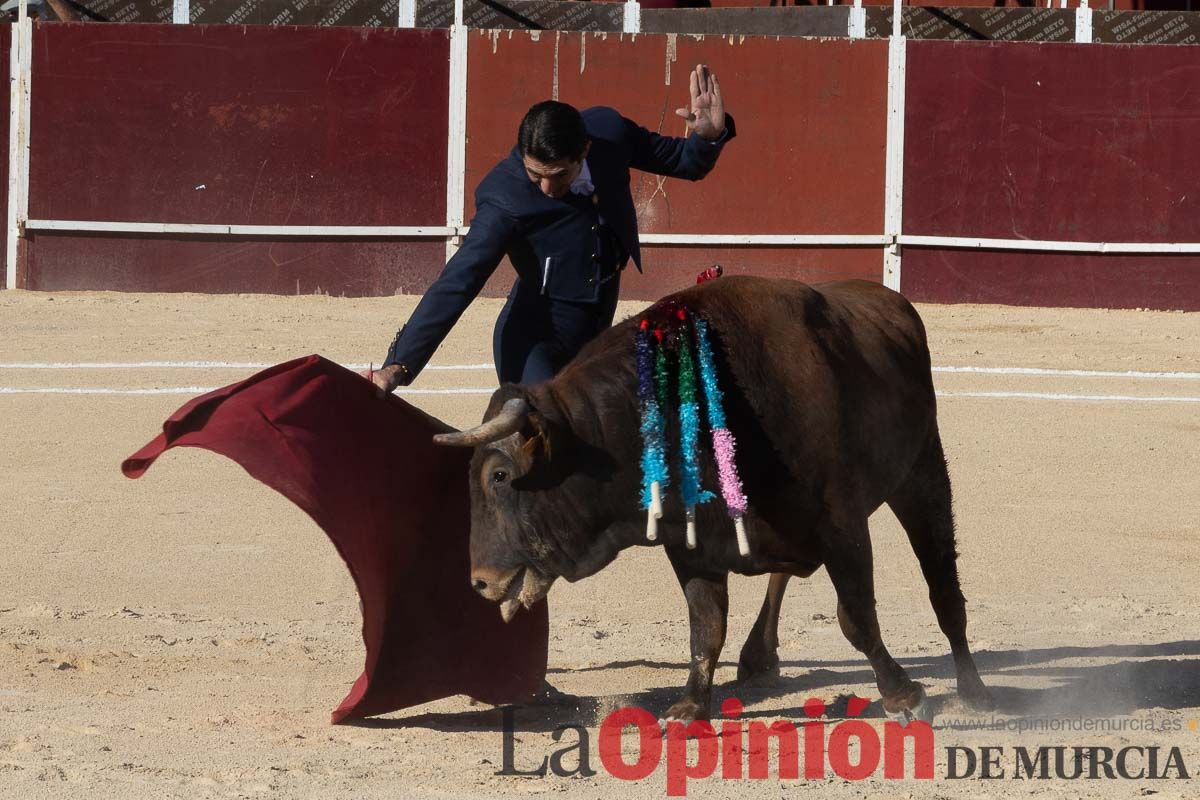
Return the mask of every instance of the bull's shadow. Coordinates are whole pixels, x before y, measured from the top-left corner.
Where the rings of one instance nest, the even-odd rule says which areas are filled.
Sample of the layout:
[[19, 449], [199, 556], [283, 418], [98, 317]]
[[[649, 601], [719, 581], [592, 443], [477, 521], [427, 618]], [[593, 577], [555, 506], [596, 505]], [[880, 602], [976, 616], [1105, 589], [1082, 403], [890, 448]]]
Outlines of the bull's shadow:
[[[997, 702], [996, 713], [1004, 715], [1077, 716], [1100, 717], [1131, 714], [1150, 708], [1178, 709], [1200, 707], [1200, 641], [1187, 640], [1145, 645], [1118, 645], [977, 652], [976, 661]], [[845, 717], [845, 687], [874, 682], [874, 676], [863, 660], [782, 660], [780, 676], [758, 684], [728, 681], [714, 688], [714, 712], [726, 697], [736, 697], [745, 704], [744, 719], [804, 719], [802, 706], [781, 708], [768, 701], [797, 694], [832, 701], [827, 717], [834, 719]], [[551, 702], [513, 708], [518, 731], [547, 732], [563, 725], [596, 726], [610, 710], [623, 706], [638, 706], [659, 714], [678, 698], [681, 686], [671, 685], [629, 694], [594, 696], [562, 696]], [[352, 724], [374, 727], [425, 728], [444, 731], [500, 732], [503, 728], [503, 710], [487, 706], [473, 711], [415, 714], [407, 717], [364, 720]], [[952, 687], [956, 669], [949, 654], [929, 657], [916, 656], [897, 659], [914, 679], [948, 681]], [[678, 670], [681, 684], [688, 666], [684, 663], [637, 660], [576, 669], [548, 669], [549, 675], [637, 667]], [[951, 712], [960, 717], [974, 716], [940, 686], [934, 688], [929, 699], [934, 715]], [[1006, 685], [1006, 677], [1048, 680], [1052, 685], [1040, 689]], [[1060, 662], [1091, 658], [1116, 658], [1122, 660], [1104, 665], [1080, 665]], [[883, 716], [878, 700], [862, 716]], [[736, 662], [722, 661], [721, 667], [736, 668]]]

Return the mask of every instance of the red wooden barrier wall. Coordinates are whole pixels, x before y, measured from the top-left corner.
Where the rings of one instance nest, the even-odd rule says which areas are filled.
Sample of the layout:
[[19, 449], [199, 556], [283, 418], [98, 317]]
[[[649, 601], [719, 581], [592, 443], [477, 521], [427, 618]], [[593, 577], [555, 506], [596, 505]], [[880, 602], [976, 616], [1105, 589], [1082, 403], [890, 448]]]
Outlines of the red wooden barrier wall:
[[[1200, 91], [1200, 59], [1192, 47], [912, 41], [908, 43], [903, 231], [907, 234], [1108, 242], [1200, 242]], [[1200, 260], [1195, 256], [1113, 256], [905, 248], [901, 289], [917, 300], [1123, 307], [1200, 308]]]
[[[445, 221], [449, 45], [445, 30], [51, 24], [34, 26], [30, 217], [37, 219], [336, 225], [443, 225]], [[1200, 241], [1200, 93], [1200, 62], [1193, 47], [911, 42], [907, 44], [904, 233], [1099, 241]], [[465, 210], [477, 181], [513, 145], [518, 121], [530, 104], [553, 95], [578, 105], [609, 104], [653, 130], [683, 132], [673, 110], [687, 100], [687, 71], [700, 60], [718, 72], [740, 132], [711, 176], [698, 184], [637, 176], [633, 185], [643, 232], [690, 234], [880, 234], [883, 226], [887, 42], [879, 40], [502, 32], [470, 32]], [[28, 288], [291, 292], [373, 295], [423, 291], [445, 263], [443, 241], [228, 240], [39, 233], [30, 240]], [[907, 247], [903, 253], [902, 290], [922, 300], [1200, 308], [1197, 257], [1052, 255]], [[699, 269], [720, 260], [728, 269], [815, 279], [845, 276], [881, 278], [881, 248], [680, 247], [646, 246], [646, 277], [628, 274], [626, 296], [649, 298], [689, 283]], [[512, 275], [504, 266], [488, 290], [503, 291]]]
[[[35, 219], [315, 225], [445, 225], [448, 34], [440, 30], [92, 24], [36, 24], [33, 35], [30, 218]], [[350, 294], [390, 294], [400, 289], [417, 290], [444, 259], [444, 243], [403, 241], [316, 243], [312, 241], [141, 239], [119, 236], [41, 234], [29, 247], [30, 288], [309, 293], [321, 289]]]
[[[1045, 0], [1038, 2], [1031, 0], [920, 0], [920, 2], [905, 2], [905, 6], [913, 6], [941, 8], [966, 7], [1046, 7]], [[1152, 10], [1173, 11], [1200, 10], [1195, 1], [1183, 0], [1114, 0], [1113, 5], [1114, 10]], [[811, 6], [827, 4], [822, 0], [711, 0], [711, 7]], [[892, 0], [863, 0], [863, 6], [893, 6]], [[1090, 2], [1089, 6], [1096, 11], [1108, 9], [1108, 2]], [[1076, 8], [1081, 5], [1080, 0], [1067, 0], [1067, 7]], [[850, 0], [838, 0], [834, 5], [854, 5]], [[1054, 0], [1053, 8], [1061, 8], [1061, 0]]]

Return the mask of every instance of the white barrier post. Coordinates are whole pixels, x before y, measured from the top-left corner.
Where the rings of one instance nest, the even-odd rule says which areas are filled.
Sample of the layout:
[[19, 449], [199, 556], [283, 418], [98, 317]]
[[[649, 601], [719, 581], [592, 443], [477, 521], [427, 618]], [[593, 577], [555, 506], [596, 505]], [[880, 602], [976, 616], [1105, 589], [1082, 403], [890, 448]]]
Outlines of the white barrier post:
[[893, 31], [889, 40], [887, 122], [885, 168], [885, 207], [884, 232], [890, 241], [884, 253], [883, 282], [887, 287], [900, 292], [901, 286], [901, 250], [903, 178], [906, 40], [901, 33], [901, 0], [895, 0], [893, 7]]
[[173, 0], [172, 24], [188, 24], [190, 21], [190, 0]]
[[12, 40], [10, 54], [10, 99], [9, 174], [7, 220], [6, 277], [5, 284], [7, 289], [17, 289], [17, 267], [24, 220], [28, 217], [29, 169], [29, 115], [32, 26], [23, 1], [18, 5], [18, 23], [11, 26]]
[[866, 18], [865, 9], [862, 4], [862, 0], [854, 0], [854, 5], [849, 9], [848, 34], [849, 38], [865, 38], [866, 34]]
[[447, 261], [458, 251], [460, 239], [457, 233], [464, 225], [465, 156], [466, 122], [468, 31], [463, 22], [463, 0], [455, 0], [455, 19], [450, 31], [449, 117], [447, 169], [446, 224], [457, 232], [446, 241], [446, 254]]
[[10, 117], [7, 209], [6, 289], [16, 289], [16, 259], [17, 241], [20, 233], [18, 224], [19, 150], [20, 112], [21, 32], [19, 24], [10, 26], [11, 41], [10, 50]]
[[627, 0], [624, 4], [623, 27], [623, 32], [634, 34], [640, 33], [640, 26], [641, 22], [640, 17], [641, 8], [640, 3], [636, 0]]
[[1081, 0], [1080, 5], [1076, 10], [1075, 17], [1076, 24], [1075, 39], [1076, 43], [1092, 43], [1093, 39], [1093, 23], [1092, 11], [1089, 7], [1089, 0]]
[[398, 9], [398, 27], [403, 28], [412, 28], [416, 27], [416, 0], [399, 0]]

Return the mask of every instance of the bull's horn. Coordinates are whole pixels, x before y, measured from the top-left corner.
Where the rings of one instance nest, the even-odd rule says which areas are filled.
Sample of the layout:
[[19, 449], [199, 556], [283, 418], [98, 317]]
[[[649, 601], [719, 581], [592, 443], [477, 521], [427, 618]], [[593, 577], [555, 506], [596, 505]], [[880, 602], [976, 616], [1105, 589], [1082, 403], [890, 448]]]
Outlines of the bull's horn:
[[529, 408], [527, 402], [519, 397], [505, 402], [500, 411], [495, 417], [470, 430], [434, 435], [434, 442], [441, 445], [468, 447], [472, 447], [501, 440], [519, 430], [524, 424]]

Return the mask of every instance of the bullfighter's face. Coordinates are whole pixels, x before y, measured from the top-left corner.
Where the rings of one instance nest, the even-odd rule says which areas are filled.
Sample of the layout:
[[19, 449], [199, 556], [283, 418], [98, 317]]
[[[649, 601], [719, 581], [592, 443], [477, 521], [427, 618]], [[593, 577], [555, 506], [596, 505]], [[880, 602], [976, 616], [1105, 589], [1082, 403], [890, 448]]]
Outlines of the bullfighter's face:
[[523, 163], [527, 175], [543, 194], [556, 199], [560, 199], [566, 196], [573, 181], [579, 176], [590, 147], [590, 142], [579, 159], [562, 159], [546, 162], [541, 161], [529, 155], [523, 156]]

